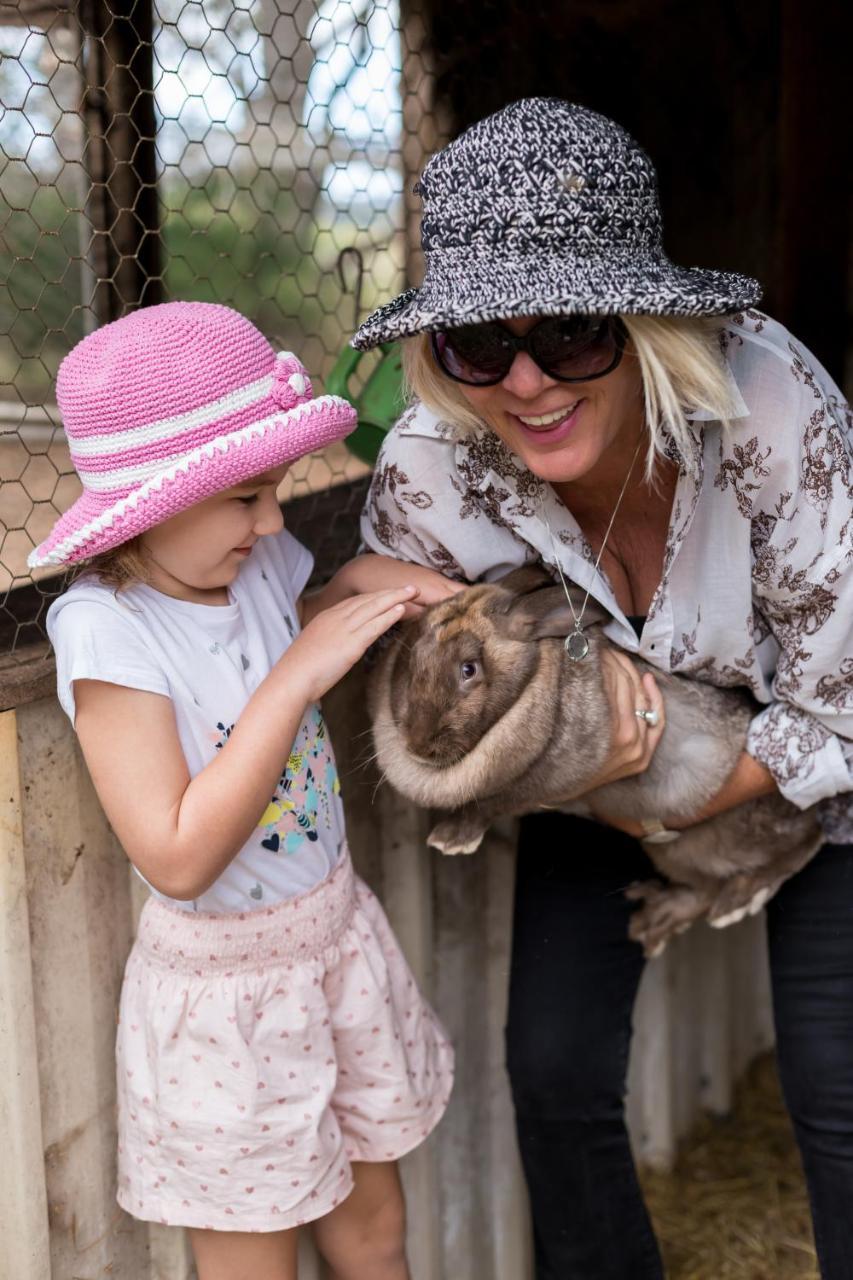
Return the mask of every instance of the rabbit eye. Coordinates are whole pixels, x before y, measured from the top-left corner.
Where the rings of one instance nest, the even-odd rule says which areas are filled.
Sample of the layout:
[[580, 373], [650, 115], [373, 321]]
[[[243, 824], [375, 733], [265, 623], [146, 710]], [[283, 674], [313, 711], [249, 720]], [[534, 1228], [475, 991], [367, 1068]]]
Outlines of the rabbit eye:
[[460, 672], [464, 682], [469, 682], [478, 674], [479, 668], [478, 662], [470, 661], [466, 661], [461, 664]]

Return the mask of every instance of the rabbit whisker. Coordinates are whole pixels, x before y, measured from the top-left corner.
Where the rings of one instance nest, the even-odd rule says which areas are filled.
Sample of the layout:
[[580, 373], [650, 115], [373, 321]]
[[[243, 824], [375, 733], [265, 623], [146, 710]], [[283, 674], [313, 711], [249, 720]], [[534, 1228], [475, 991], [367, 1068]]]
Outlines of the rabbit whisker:
[[380, 788], [387, 780], [386, 774], [383, 772], [378, 779], [373, 789], [371, 797], [371, 804], [374, 804]]

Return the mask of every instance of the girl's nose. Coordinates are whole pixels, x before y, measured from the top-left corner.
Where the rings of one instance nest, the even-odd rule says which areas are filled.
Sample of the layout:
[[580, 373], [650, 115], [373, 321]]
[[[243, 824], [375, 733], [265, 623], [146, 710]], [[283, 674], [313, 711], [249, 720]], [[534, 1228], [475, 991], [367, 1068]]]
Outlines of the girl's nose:
[[526, 351], [519, 351], [516, 355], [510, 370], [502, 381], [503, 388], [511, 394], [525, 400], [533, 399], [555, 384], [554, 380], [542, 371]]
[[254, 528], [256, 536], [263, 536], [279, 532], [284, 526], [284, 519], [274, 489], [268, 489], [259, 500]]

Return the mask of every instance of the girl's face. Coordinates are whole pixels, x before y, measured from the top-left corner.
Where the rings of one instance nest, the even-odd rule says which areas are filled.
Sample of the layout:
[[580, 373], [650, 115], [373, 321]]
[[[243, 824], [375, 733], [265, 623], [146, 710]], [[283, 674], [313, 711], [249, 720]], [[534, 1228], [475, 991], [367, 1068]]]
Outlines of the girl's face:
[[[477, 414], [484, 419], [533, 474], [552, 483], [569, 482], [608, 473], [617, 459], [621, 468], [625, 451], [633, 448], [644, 419], [642, 381], [633, 348], [629, 343], [617, 368], [605, 376], [585, 382], [561, 382], [544, 373], [525, 351], [518, 352], [507, 376], [496, 385], [480, 387], [456, 384]], [[522, 336], [538, 323], [540, 317], [522, 317], [501, 322], [514, 334]]]
[[289, 468], [283, 465], [202, 501], [144, 533], [140, 541], [151, 571], [151, 585], [168, 595], [198, 603], [227, 604], [227, 589], [259, 538], [283, 529], [283, 518], [275, 493]]

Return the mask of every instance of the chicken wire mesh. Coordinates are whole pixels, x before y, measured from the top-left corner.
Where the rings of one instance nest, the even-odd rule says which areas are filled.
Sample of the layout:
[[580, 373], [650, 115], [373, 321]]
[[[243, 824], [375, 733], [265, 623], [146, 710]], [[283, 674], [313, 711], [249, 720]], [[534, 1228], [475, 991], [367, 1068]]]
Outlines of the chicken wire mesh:
[[[337, 269], [340, 251], [356, 246], [365, 261], [361, 306], [370, 309], [402, 288], [407, 264], [404, 187], [424, 148], [422, 119], [407, 136], [405, 101], [423, 93], [415, 24], [409, 20], [404, 42], [397, 0], [144, 0], [87, 0], [51, 5], [21, 0], [0, 8], [0, 96], [3, 154], [0, 200], [0, 651], [10, 656], [42, 637], [46, 608], [62, 580], [26, 570], [27, 555], [80, 492], [53, 397], [54, 375], [63, 356], [86, 332], [136, 306], [176, 298], [226, 302], [250, 316], [275, 344], [295, 351], [321, 385], [350, 336], [355, 321], [352, 279]], [[329, 572], [351, 547], [367, 467], [340, 444], [294, 464], [280, 494], [313, 529], [320, 570]], [[331, 505], [322, 495], [339, 488]]]

